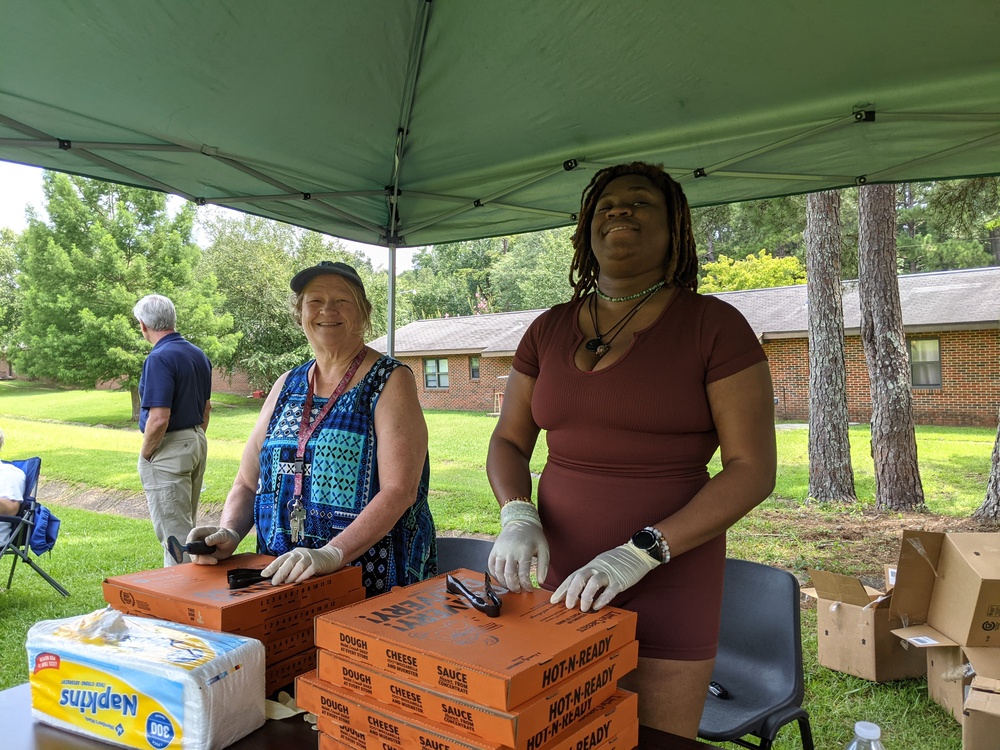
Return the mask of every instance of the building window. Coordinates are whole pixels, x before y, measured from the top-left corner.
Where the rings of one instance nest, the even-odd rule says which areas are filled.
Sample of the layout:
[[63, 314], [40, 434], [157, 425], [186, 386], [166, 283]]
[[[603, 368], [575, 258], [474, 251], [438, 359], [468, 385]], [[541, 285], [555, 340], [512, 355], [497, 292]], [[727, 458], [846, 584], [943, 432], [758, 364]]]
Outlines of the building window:
[[448, 361], [446, 357], [443, 359], [423, 359], [425, 389], [447, 388], [449, 384], [448, 369]]
[[470, 380], [479, 380], [480, 376], [480, 361], [479, 357], [470, 357], [469, 361], [470, 373]]
[[910, 339], [910, 353], [911, 383], [913, 388], [938, 388], [942, 386], [940, 351], [940, 341], [936, 338]]

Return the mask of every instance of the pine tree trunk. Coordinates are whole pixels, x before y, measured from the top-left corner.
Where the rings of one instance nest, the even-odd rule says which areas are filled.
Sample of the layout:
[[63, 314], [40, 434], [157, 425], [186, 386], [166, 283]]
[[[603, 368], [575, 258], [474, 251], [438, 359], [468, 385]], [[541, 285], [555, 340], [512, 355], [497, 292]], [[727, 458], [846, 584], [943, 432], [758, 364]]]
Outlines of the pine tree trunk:
[[856, 498], [849, 442], [841, 271], [840, 196], [838, 191], [823, 191], [807, 196], [806, 228], [809, 332], [809, 498], [821, 502], [855, 502]]
[[986, 521], [1000, 521], [1000, 424], [998, 430], [992, 454], [991, 470], [987, 485], [985, 498], [982, 504], [973, 514], [973, 518]]
[[917, 459], [907, 341], [904, 333], [896, 269], [897, 257], [895, 243], [895, 188], [891, 185], [864, 185], [859, 188], [859, 292], [861, 312], [861, 332], [870, 382], [872, 406], [871, 429], [871, 447], [874, 464], [877, 510], [910, 510], [925, 507]]

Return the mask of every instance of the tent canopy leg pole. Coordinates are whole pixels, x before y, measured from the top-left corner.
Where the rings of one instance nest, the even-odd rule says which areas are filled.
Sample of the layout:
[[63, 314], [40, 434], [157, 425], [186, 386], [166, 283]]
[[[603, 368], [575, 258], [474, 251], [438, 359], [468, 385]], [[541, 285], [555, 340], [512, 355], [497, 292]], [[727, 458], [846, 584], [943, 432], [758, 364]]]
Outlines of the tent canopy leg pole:
[[395, 355], [395, 346], [396, 288], [396, 245], [391, 243], [388, 247], [388, 310], [387, 333], [387, 355], [391, 357]]

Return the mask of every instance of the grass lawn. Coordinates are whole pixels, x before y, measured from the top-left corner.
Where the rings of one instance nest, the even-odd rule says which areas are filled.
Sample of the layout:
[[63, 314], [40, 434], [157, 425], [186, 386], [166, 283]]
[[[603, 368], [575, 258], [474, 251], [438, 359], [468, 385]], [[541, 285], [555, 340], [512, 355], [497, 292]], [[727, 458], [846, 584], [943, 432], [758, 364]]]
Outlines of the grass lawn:
[[[967, 516], [982, 502], [996, 433], [987, 429], [918, 427], [918, 453], [929, 514], [872, 514], [874, 486], [867, 425], [850, 428], [858, 503], [848, 508], [805, 504], [808, 484], [807, 430], [787, 425], [778, 430], [779, 471], [775, 495], [733, 528], [729, 536], [730, 555], [791, 569], [803, 579], [807, 568], [818, 567], [854, 575], [879, 576], [883, 563], [895, 561], [901, 528], [968, 528]], [[6, 458], [41, 455], [43, 482], [53, 480], [136, 493], [142, 492], [135, 467], [141, 436], [129, 420], [129, 394], [104, 391], [69, 391], [16, 381], [0, 382], [0, 425], [7, 435]], [[160, 566], [162, 552], [150, 543], [149, 522], [69, 508], [53, 508], [63, 521], [59, 545], [40, 562], [73, 594], [65, 600], [29, 570], [18, 570], [12, 590], [0, 596], [0, 689], [27, 679], [24, 648], [27, 629], [36, 621], [85, 613], [104, 606], [100, 583], [105, 576]], [[817, 748], [837, 748], [849, 741], [854, 720], [867, 719], [882, 725], [887, 747], [935, 750], [959, 750], [961, 742], [960, 726], [927, 698], [925, 682], [917, 679], [879, 685], [821, 668], [816, 661], [815, 608], [806, 604], [801, 615], [807, 689], [806, 708], [810, 711]], [[483, 414], [459, 412], [428, 412], [431, 466], [431, 504], [439, 529], [492, 534], [499, 532], [498, 515], [485, 475], [486, 445], [496, 419]], [[234, 477], [244, 441], [260, 410], [261, 400], [222, 396], [215, 399], [209, 434], [209, 465], [203, 502], [220, 507]], [[784, 750], [801, 747], [794, 724], [782, 730], [775, 747]], [[532, 470], [539, 473], [545, 461], [545, 444], [540, 442], [532, 461]]]

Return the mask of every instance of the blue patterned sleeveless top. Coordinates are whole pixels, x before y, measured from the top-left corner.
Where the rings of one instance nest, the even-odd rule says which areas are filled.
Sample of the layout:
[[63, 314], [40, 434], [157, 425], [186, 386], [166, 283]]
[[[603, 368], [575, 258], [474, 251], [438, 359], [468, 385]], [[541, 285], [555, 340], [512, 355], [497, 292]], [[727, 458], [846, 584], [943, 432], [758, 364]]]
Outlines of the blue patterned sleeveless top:
[[[299, 545], [291, 544], [289, 506], [294, 494], [294, 465], [299, 429], [308, 386], [307, 374], [313, 360], [291, 370], [280, 393], [266, 433], [260, 455], [260, 474], [254, 508], [258, 553], [278, 556], [296, 547], [320, 548], [348, 526], [380, 490], [374, 417], [377, 401], [391, 373], [403, 363], [382, 355], [357, 385], [342, 394], [306, 445], [302, 497], [307, 513]], [[384, 538], [351, 564], [360, 566], [367, 597], [386, 592], [393, 587], [423, 580], [437, 574], [436, 533], [428, 503], [429, 461], [425, 458], [416, 500]], [[328, 399], [314, 398], [312, 419], [316, 417]]]

